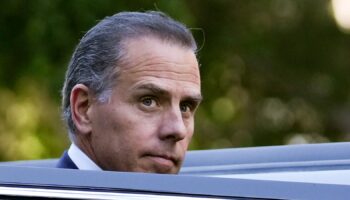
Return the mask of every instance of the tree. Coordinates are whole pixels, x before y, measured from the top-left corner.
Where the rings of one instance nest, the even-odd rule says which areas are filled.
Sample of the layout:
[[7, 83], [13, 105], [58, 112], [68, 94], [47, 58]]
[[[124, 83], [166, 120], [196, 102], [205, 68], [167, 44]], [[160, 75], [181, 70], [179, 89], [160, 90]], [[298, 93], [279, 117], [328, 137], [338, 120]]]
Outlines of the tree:
[[329, 10], [329, 2], [325, 0], [310, 1], [272, 0], [265, 1], [239, 0], [234, 1], [226, 0], [211, 1], [207, 0], [175, 1], [120, 1], [104, 0], [100, 1], [64, 0], [47, 1], [43, 0], [13, 0], [2, 2], [0, 8], [0, 103], [0, 160], [58, 157], [68, 144], [67, 134], [60, 119], [60, 92], [66, 67], [75, 46], [84, 33], [100, 19], [120, 11], [129, 10], [160, 10], [191, 27], [200, 47], [198, 55], [201, 67], [204, 101], [197, 113], [195, 134], [191, 148], [196, 149], [283, 144], [301, 142], [343, 141], [349, 138], [350, 127], [347, 122], [350, 117], [349, 92], [349, 69], [350, 36], [338, 29]]

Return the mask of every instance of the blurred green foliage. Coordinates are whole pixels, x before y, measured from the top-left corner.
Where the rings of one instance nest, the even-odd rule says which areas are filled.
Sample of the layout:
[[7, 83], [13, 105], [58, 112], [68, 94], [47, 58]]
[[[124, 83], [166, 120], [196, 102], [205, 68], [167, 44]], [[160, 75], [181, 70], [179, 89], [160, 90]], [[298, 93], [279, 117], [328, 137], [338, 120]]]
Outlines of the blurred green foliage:
[[350, 86], [350, 35], [342, 32], [337, 28], [330, 10], [330, 2], [325, 0], [267, 0], [263, 1], [243, 0], [164, 0], [160, 1], [114, 0], [12, 0], [0, 2], [0, 160], [28, 159], [58, 157], [69, 144], [68, 138], [60, 117], [60, 92], [66, 67], [75, 46], [86, 31], [102, 18], [120, 11], [133, 10], [133, 11], [160, 10], [193, 28], [193, 32], [201, 48], [199, 55], [201, 66], [203, 92], [205, 99], [197, 113], [195, 134], [191, 148], [196, 149], [270, 145], [311, 142], [345, 141], [350, 138]]

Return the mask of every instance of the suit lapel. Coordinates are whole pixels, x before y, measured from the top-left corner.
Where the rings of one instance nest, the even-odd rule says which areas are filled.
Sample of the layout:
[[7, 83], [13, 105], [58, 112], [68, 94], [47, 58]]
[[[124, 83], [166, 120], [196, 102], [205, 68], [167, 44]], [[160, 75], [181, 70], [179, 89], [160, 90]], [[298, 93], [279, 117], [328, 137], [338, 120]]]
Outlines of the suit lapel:
[[76, 169], [78, 169], [78, 168], [71, 159], [68, 154], [67, 151], [65, 151], [59, 160], [56, 166], [58, 168]]

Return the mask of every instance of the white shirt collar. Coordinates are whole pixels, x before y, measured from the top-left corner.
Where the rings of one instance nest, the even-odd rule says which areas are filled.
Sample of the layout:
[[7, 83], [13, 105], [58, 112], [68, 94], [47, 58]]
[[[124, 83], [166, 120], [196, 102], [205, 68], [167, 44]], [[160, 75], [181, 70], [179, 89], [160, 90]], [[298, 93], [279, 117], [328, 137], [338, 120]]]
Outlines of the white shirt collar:
[[72, 143], [68, 151], [68, 154], [71, 159], [76, 166], [81, 170], [95, 170], [102, 171], [102, 169], [93, 162], [88, 156], [73, 143]]

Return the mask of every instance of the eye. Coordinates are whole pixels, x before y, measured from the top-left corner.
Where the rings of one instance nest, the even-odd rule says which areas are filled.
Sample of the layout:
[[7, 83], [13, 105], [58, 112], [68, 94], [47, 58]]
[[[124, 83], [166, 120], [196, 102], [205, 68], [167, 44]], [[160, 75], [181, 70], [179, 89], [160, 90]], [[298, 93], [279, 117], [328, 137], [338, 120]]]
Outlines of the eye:
[[189, 103], [181, 103], [180, 106], [180, 111], [184, 113], [190, 112], [192, 107], [191, 106]]
[[141, 102], [144, 106], [149, 107], [153, 107], [157, 105], [157, 103], [154, 97], [147, 96], [142, 98], [141, 97]]

